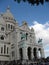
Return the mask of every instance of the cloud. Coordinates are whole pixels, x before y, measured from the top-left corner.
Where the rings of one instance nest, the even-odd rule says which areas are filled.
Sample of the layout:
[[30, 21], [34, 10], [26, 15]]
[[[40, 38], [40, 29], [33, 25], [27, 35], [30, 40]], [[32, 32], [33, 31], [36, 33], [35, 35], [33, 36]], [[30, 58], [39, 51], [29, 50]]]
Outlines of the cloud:
[[49, 50], [45, 50], [46, 54], [47, 52], [48, 54]]
[[[47, 48], [47, 46], [49, 46], [49, 21], [44, 24], [39, 23], [36, 21], [33, 22], [33, 25], [30, 26], [31, 29], [33, 27], [34, 28], [35, 34], [36, 35], [36, 40], [38, 44], [38, 40], [39, 40], [39, 38], [42, 38], [43, 39], [42, 42], [45, 50], [45, 54], [46, 54], [46, 52], [48, 53], [49, 51], [47, 52], [46, 48]], [[49, 50], [49, 49], [48, 50]]]

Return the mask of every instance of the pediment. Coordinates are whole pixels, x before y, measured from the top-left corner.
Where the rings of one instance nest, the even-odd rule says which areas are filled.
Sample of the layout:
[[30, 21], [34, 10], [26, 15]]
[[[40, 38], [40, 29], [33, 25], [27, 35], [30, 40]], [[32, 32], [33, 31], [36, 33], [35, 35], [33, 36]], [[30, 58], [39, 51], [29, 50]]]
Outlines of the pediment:
[[26, 31], [30, 31], [30, 30], [29, 26], [25, 24], [26, 25], [22, 25], [21, 28], [21, 29]]

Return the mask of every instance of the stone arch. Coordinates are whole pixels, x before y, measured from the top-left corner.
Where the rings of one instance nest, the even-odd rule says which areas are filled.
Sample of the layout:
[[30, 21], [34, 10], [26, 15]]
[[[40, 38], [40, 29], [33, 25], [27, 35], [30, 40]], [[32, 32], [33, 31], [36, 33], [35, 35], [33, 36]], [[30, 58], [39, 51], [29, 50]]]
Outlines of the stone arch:
[[23, 49], [21, 47], [19, 50], [20, 56], [20, 60], [24, 59], [23, 58]]
[[27, 51], [28, 59], [31, 60], [31, 47], [28, 47], [27, 49], [28, 53]]
[[33, 50], [34, 59], [35, 58], [37, 58], [37, 50], [36, 46]]

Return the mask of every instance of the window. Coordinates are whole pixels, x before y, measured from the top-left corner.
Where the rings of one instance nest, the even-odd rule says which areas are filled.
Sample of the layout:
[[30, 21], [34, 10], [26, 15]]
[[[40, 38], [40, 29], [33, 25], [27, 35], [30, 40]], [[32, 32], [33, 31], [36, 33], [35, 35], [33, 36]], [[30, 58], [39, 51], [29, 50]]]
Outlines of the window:
[[11, 26], [11, 30], [13, 28], [12, 24]]
[[2, 40], [4, 40], [4, 36], [2, 34], [1, 39]]
[[11, 42], [7, 43], [10, 44], [10, 43]]
[[1, 27], [1, 30], [4, 31], [4, 27]]
[[7, 20], [7, 17], [6, 18]]
[[7, 23], [6, 25], [6, 31], [7, 29]]
[[22, 34], [22, 32], [19, 33]]
[[31, 37], [32, 37], [31, 33], [30, 36]]
[[6, 45], [4, 45], [4, 55], [6, 52]]
[[10, 24], [8, 24], [8, 28], [10, 28]]
[[7, 18], [10, 20], [10, 17]]
[[8, 55], [8, 50], [9, 48], [7, 46], [7, 53]]
[[28, 34], [27, 32], [26, 35], [26, 39], [27, 41]]
[[1, 47], [1, 53], [3, 53], [3, 47]]

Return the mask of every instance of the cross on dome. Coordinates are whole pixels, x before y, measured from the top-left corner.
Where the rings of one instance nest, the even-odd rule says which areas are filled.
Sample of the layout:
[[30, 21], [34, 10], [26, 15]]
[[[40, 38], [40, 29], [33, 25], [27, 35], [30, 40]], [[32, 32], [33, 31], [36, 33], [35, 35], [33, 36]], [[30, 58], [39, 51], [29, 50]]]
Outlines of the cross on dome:
[[8, 13], [10, 10], [10, 6], [8, 4], [7, 11]]

